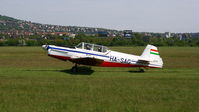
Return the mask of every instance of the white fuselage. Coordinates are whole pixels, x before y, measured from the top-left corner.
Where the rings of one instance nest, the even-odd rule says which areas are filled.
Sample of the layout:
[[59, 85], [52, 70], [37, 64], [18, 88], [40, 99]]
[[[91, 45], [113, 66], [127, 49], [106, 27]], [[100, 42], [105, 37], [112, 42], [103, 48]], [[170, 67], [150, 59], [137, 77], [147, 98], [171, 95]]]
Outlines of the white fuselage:
[[97, 66], [110, 67], [148, 67], [157, 68], [161, 68], [161, 65], [159, 65], [155, 63], [153, 63], [154, 60], [150, 61], [152, 62], [147, 63], [140, 61], [140, 58], [142, 57], [139, 56], [123, 53], [115, 51], [108, 50], [105, 52], [98, 52], [96, 51], [83, 49], [77, 48], [59, 47], [60, 46], [49, 45], [47, 46], [43, 45], [48, 51], [48, 55], [59, 59], [66, 60], [72, 60], [86, 58], [97, 59], [102, 60], [104, 61]]

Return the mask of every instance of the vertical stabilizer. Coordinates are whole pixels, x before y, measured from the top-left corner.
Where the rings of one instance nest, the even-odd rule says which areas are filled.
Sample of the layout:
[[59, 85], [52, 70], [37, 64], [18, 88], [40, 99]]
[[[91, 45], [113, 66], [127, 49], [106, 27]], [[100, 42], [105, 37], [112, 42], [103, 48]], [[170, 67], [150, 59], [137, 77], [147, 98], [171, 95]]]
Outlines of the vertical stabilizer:
[[161, 58], [158, 50], [157, 47], [156, 47], [152, 45], [147, 45], [145, 49], [140, 57], [140, 58], [145, 60], [149, 60], [149, 66], [153, 67], [162, 68], [163, 67], [163, 63], [162, 58]]

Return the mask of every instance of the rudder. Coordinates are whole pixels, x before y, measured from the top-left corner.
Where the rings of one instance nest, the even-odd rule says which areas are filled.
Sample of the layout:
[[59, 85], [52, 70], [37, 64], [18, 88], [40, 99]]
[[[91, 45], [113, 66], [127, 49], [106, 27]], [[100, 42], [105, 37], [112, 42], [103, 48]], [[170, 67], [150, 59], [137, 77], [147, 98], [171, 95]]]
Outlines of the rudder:
[[151, 45], [147, 45], [142, 54], [140, 57], [143, 59], [149, 60], [150, 64], [149, 62], [149, 66], [160, 68], [164, 67], [163, 66], [163, 63], [162, 58], [161, 58], [158, 50], [156, 46]]

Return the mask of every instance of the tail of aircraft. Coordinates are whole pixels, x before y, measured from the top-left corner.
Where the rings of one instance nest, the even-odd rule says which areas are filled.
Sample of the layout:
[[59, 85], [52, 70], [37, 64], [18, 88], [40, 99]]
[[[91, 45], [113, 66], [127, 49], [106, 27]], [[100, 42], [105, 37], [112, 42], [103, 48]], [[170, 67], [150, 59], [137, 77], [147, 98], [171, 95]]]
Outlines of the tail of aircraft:
[[163, 67], [163, 63], [162, 58], [161, 58], [158, 50], [157, 47], [156, 47], [152, 45], [147, 45], [145, 49], [140, 57], [145, 60], [149, 60], [149, 66], [152, 67], [162, 68]]

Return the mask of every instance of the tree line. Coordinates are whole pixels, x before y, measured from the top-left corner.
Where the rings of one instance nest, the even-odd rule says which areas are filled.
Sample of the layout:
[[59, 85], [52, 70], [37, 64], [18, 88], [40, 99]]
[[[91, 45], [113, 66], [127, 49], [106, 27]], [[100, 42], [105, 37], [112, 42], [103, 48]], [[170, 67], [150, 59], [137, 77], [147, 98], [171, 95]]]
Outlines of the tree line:
[[117, 37], [101, 37], [91, 36], [87, 36], [83, 34], [79, 34], [74, 38], [60, 36], [51, 36], [53, 35], [45, 36], [48, 38], [44, 38], [40, 36], [32, 36], [16, 38], [12, 38], [10, 37], [3, 40], [2, 38], [0, 41], [0, 46], [40, 46], [45, 44], [49, 44], [61, 46], [74, 46], [81, 42], [85, 42], [98, 44], [106, 46], [146, 46], [147, 44], [151, 44], [157, 46], [199, 46], [199, 38], [192, 38], [180, 40], [179, 38], [171, 37], [172, 38], [154, 37], [144, 36], [139, 34], [135, 35], [131, 38]]

